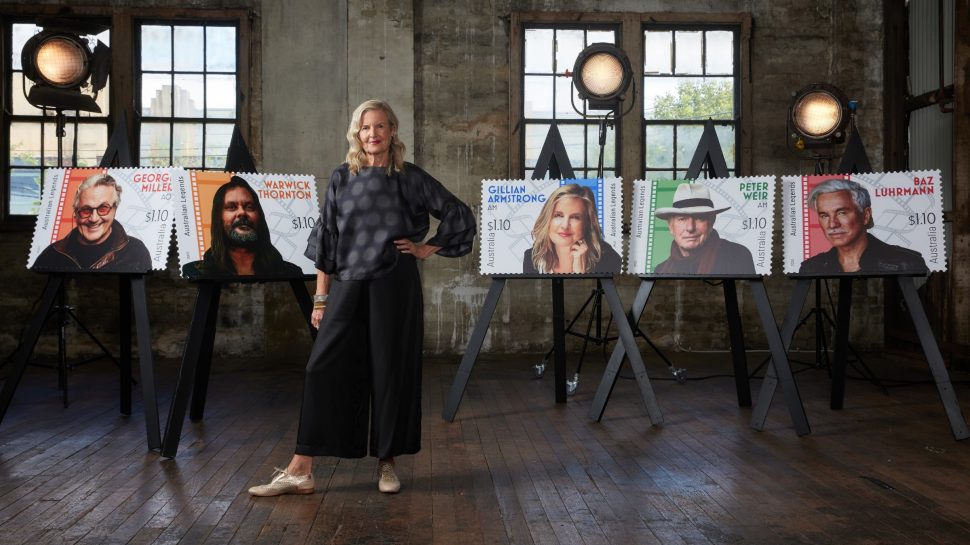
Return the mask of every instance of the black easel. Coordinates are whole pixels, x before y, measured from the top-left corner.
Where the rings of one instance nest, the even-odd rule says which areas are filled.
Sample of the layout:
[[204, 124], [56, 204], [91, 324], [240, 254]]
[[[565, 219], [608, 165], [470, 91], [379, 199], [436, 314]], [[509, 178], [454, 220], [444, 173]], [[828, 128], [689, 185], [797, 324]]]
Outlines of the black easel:
[[[297, 279], [246, 277], [235, 277], [228, 279], [204, 278], [192, 281], [199, 286], [196, 303], [178, 375], [175, 392], [171, 404], [161, 448], [162, 457], [172, 458], [176, 456], [187, 409], [191, 398], [189, 417], [194, 423], [203, 420], [213, 350], [219, 301], [223, 286], [230, 283], [248, 283], [289, 282], [302, 314], [306, 319], [311, 336], [315, 337], [316, 332], [311, 323], [312, 301], [304, 283], [307, 278]], [[256, 172], [255, 163], [237, 127], [233, 131], [224, 172]]]
[[[453, 421], [495, 309], [506, 281], [510, 279], [549, 279], [549, 276], [524, 275], [495, 275], [472, 334], [463, 356], [442, 413], [442, 419]], [[565, 335], [571, 332], [565, 327], [563, 278], [551, 277], [553, 306], [553, 346], [550, 353], [554, 353], [554, 382], [556, 403], [566, 403], [568, 393], [565, 353]], [[552, 123], [538, 158], [532, 179], [543, 179], [548, 171], [551, 178], [566, 179], [575, 178], [557, 125]], [[633, 333], [623, 316], [622, 306], [611, 275], [600, 274], [596, 275], [570, 275], [569, 279], [596, 279], [597, 287], [584, 305], [583, 309], [593, 300], [605, 296], [617, 325], [622, 344], [635, 347]], [[634, 350], [636, 357], [631, 362], [636, 372], [636, 378], [653, 424], [662, 424], [662, 416], [656, 404], [654, 394], [638, 351]], [[578, 318], [578, 314], [571, 321], [568, 327], [572, 326]]]
[[[120, 412], [126, 416], [131, 414], [131, 319], [134, 314], [138, 345], [147, 441], [149, 449], [158, 449], [161, 445], [158, 414], [154, 381], [154, 370], [144, 273], [115, 273], [119, 279], [119, 292], [120, 362], [116, 361], [120, 368]], [[37, 309], [28, 323], [24, 342], [12, 359], [13, 367], [0, 396], [0, 423], [4, 417], [48, 317], [54, 310], [65, 320], [63, 313], [69, 312], [64, 293], [68, 279], [79, 276], [113, 274], [92, 272], [72, 272], [68, 273], [51, 273]], [[119, 119], [100, 163], [101, 167], [119, 166], [124, 167], [132, 165], [126, 118], [123, 114]], [[59, 340], [59, 381], [62, 385], [67, 406], [67, 390], [66, 373], [71, 366], [65, 362], [65, 341], [61, 330]], [[95, 339], [103, 351], [107, 352], [106, 348]], [[89, 331], [81, 325], [84, 330], [93, 338]]]
[[[937, 344], [911, 276], [895, 276], [903, 295], [936, 385], [954, 436], [958, 440], [967, 439], [970, 435]], [[839, 297], [836, 324], [835, 352], [833, 358], [830, 406], [834, 410], [843, 409], [846, 363], [850, 318], [852, 281], [861, 276], [844, 276], [839, 278]], [[782, 327], [781, 340], [786, 351], [790, 345], [799, 313], [804, 303], [812, 281], [811, 277], [799, 276]], [[752, 427], [762, 428], [778, 381], [773, 369], [769, 367], [762, 385], [752, 418]], [[893, 275], [878, 275], [885, 280], [894, 279]]]
[[[761, 276], [701, 277], [694, 275], [681, 277], [663, 277], [697, 280], [720, 280], [724, 289], [725, 303], [738, 401], [739, 406], [751, 406], [751, 396], [743, 334], [735, 281], [747, 279], [751, 287], [767, 338], [775, 367], [778, 371], [796, 433], [801, 436], [810, 433], [810, 428], [776, 323]], [[708, 178], [723, 178], [729, 175], [713, 122], [708, 120], [686, 175], [685, 179], [696, 179], [705, 167]], [[601, 421], [608, 400], [616, 383], [624, 357], [631, 353], [622, 346], [617, 345], [612, 354], [588, 413], [589, 417]], [[641, 283], [628, 316], [629, 324], [638, 323], [657, 278], [641, 276]]]
[[[829, 346], [826, 332], [826, 328], [837, 328], [836, 322], [829, 314], [822, 302], [822, 284], [828, 289], [827, 278], [814, 278], [814, 305], [804, 317], [795, 325], [794, 332], [814, 318], [815, 326], [815, 368], [828, 370], [831, 376], [832, 367], [829, 358]], [[872, 168], [865, 148], [855, 124], [855, 109], [853, 106], [848, 142], [836, 173], [847, 174], [871, 172]], [[863, 378], [879, 388], [888, 396], [889, 391], [880, 381], [850, 342], [845, 348], [854, 356], [849, 362]], [[826, 174], [823, 164], [824, 158], [816, 157], [814, 174], [819, 175]]]
[[[871, 277], [881, 278], [885, 281], [895, 277], [903, 295], [946, 412], [954, 437], [958, 440], [967, 439], [970, 435], [937, 344], [911, 276], [880, 275]], [[844, 407], [845, 374], [848, 352], [852, 351], [867, 373], [866, 379], [886, 391], [886, 389], [858, 356], [848, 341], [851, 304], [852, 281], [863, 276], [839, 276], [839, 294], [837, 314], [835, 321], [835, 351], [831, 368], [832, 382], [830, 397], [830, 409], [839, 410]], [[816, 288], [825, 278], [803, 276], [799, 275], [782, 328], [782, 340], [787, 351], [798, 325], [798, 317], [812, 281], [816, 281]], [[856, 173], [873, 171], [864, 146], [853, 122], [848, 143], [838, 169], [839, 173]], [[778, 380], [769, 368], [759, 394], [759, 400], [752, 417], [752, 426], [763, 425]]]

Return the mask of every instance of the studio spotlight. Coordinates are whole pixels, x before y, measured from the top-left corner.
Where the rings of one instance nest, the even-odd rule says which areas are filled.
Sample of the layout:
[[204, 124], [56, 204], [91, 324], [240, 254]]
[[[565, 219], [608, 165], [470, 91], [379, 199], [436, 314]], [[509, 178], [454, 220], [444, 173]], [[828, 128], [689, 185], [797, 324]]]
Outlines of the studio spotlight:
[[110, 63], [110, 49], [99, 40], [92, 52], [84, 35], [100, 33], [110, 27], [104, 25], [56, 19], [48, 19], [38, 22], [43, 30], [29, 39], [24, 45], [21, 58], [25, 78], [35, 82], [26, 95], [27, 101], [35, 107], [94, 112], [102, 112], [93, 97], [81, 92], [82, 87], [90, 86], [94, 97], [106, 85]]
[[576, 59], [572, 75], [574, 85], [580, 97], [587, 101], [589, 110], [616, 110], [632, 80], [632, 69], [628, 58], [624, 52], [613, 44], [605, 43], [594, 43], [585, 48]]
[[788, 119], [790, 144], [797, 150], [816, 147], [828, 146], [844, 142], [846, 134], [846, 127], [850, 120], [848, 99], [842, 91], [832, 85], [816, 83], [809, 85], [792, 95]]

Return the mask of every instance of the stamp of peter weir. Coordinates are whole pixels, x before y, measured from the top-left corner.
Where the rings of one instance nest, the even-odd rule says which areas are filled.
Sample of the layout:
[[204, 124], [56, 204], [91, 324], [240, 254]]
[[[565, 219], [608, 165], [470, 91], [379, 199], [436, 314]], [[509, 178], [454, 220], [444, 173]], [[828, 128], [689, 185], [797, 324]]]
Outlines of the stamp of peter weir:
[[315, 274], [315, 264], [303, 255], [309, 234], [318, 218], [319, 212], [315, 181], [312, 175], [265, 174], [189, 170], [184, 185], [180, 188], [177, 232], [179, 261], [183, 276], [189, 278], [221, 278], [247, 276], [271, 278], [295, 278]]
[[480, 272], [484, 275], [507, 274], [617, 274], [622, 270], [622, 234], [621, 225], [622, 203], [622, 184], [619, 178], [602, 179], [530, 180], [484, 180], [482, 184], [481, 231], [481, 257]]
[[635, 182], [631, 214], [631, 231], [627, 273], [643, 276], [669, 276], [673, 277], [696, 276], [723, 277], [769, 275], [771, 266], [775, 179], [772, 175], [721, 179], [687, 180], [639, 180]]
[[926, 171], [800, 176], [782, 176], [783, 191], [784, 273], [813, 276], [921, 274], [946, 270], [940, 171]]
[[44, 190], [27, 266], [36, 271], [124, 273], [141, 273], [165, 268], [175, 216], [174, 202], [180, 179], [186, 175], [181, 168], [61, 168], [46, 170], [44, 177]]

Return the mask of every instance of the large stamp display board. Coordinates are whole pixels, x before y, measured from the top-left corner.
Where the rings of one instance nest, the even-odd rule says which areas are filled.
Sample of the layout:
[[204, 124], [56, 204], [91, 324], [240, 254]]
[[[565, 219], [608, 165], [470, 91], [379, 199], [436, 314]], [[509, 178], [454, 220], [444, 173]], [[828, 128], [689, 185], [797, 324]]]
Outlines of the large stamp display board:
[[643, 276], [704, 276], [719, 277], [769, 275], [771, 270], [772, 236], [775, 188], [775, 178], [771, 176], [689, 180], [640, 180], [635, 182], [631, 210], [631, 233], [627, 273]]
[[[315, 274], [315, 264], [303, 255], [309, 235], [319, 215], [315, 181], [312, 175], [265, 174], [189, 170], [179, 194], [179, 222], [177, 229], [179, 263], [183, 276], [190, 278], [223, 278], [243, 275], [236, 271], [225, 249], [232, 246], [231, 235], [241, 221], [250, 223], [248, 232], [255, 232], [256, 241], [248, 241], [257, 257], [256, 277], [292, 278]], [[252, 210], [245, 220], [233, 219], [234, 195], [241, 196]]]
[[[867, 275], [914, 274], [946, 270], [946, 262], [942, 210], [942, 187], [939, 170], [927, 171], [876, 173], [840, 175], [782, 176], [783, 193], [784, 273], [818, 276], [853, 274]], [[861, 257], [850, 249], [861, 242], [864, 246]], [[815, 190], [815, 203], [810, 201]]]
[[178, 168], [60, 168], [46, 170], [44, 178], [44, 191], [27, 265], [31, 269], [41, 272], [71, 272], [142, 273], [165, 268], [170, 245], [171, 229], [175, 219], [174, 199], [186, 171]]
[[481, 230], [481, 257], [480, 272], [484, 275], [511, 274], [614, 274], [622, 272], [622, 184], [619, 178], [601, 179], [533, 180], [483, 180], [482, 185]]

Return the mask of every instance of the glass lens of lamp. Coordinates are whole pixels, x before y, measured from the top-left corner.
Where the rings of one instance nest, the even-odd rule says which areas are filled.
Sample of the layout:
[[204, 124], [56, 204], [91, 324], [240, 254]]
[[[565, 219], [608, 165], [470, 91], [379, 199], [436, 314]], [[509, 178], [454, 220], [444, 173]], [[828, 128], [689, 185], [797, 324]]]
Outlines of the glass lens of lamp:
[[43, 42], [38, 49], [35, 55], [35, 65], [41, 77], [49, 83], [56, 86], [67, 87], [73, 86], [79, 83], [87, 76], [87, 56], [78, 43], [64, 38], [54, 37]]
[[619, 59], [607, 53], [597, 53], [589, 57], [582, 66], [581, 79], [583, 85], [591, 94], [601, 97], [606, 97], [618, 91], [623, 81], [623, 68]]
[[796, 103], [793, 110], [793, 120], [797, 128], [808, 137], [823, 138], [834, 132], [841, 122], [842, 110], [838, 100], [830, 94], [822, 91], [816, 91], [807, 94]]

